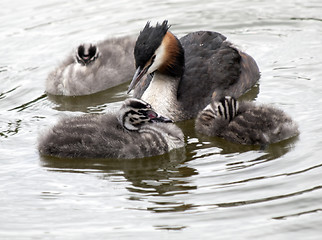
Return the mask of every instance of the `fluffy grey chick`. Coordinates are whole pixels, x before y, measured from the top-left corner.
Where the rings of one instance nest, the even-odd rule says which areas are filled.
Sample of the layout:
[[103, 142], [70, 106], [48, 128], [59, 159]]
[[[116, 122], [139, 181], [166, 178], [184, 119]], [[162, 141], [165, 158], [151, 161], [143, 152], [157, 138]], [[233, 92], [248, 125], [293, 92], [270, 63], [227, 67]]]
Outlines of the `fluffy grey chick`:
[[239, 102], [234, 98], [226, 96], [219, 101], [213, 100], [198, 116], [195, 125], [196, 130], [201, 133], [210, 136], [217, 136], [233, 142], [241, 144], [266, 146], [266, 145], [284, 140], [295, 136], [299, 134], [298, 127], [294, 121], [281, 110], [267, 105], [256, 105], [251, 102]]
[[38, 149], [41, 155], [54, 156], [64, 158], [121, 158], [126, 159], [139, 158], [163, 154], [176, 148], [180, 148], [184, 146], [184, 136], [181, 130], [170, 120], [157, 114], [148, 103], [131, 97], [124, 102], [119, 112], [101, 115], [94, 115], [88, 114], [80, 116], [62, 119], [54, 127], [44, 134], [40, 136]]
[[82, 44], [71, 54], [55, 69], [49, 74], [46, 83], [46, 92], [53, 95], [75, 96], [92, 94], [116, 86], [132, 79], [134, 69], [134, 58], [133, 54], [135, 42], [135, 37], [123, 37], [121, 38], [108, 39], [95, 45], [96, 44]]

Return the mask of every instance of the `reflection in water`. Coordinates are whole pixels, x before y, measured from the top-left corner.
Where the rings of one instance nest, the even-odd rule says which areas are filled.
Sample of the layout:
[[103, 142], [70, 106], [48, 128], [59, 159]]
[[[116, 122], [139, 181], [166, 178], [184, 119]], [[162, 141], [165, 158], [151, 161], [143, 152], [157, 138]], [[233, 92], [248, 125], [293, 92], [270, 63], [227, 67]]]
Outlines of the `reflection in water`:
[[120, 85], [106, 90], [101, 92], [89, 95], [83, 96], [57, 96], [48, 94], [48, 99], [58, 105], [54, 109], [61, 111], [67, 111], [94, 112], [102, 112], [106, 108], [106, 104], [116, 102], [122, 101], [128, 97], [126, 93], [128, 86], [128, 82]]
[[300, 217], [298, 216], [309, 214], [321, 212], [322, 210], [321, 208], [317, 208], [319, 209], [316, 209], [308, 211], [304, 211], [293, 214], [286, 215], [282, 216], [275, 217], [272, 219], [280, 220], [284, 220], [288, 218], [295, 217]]
[[40, 100], [45, 99], [46, 95], [47, 94], [42, 94], [42, 95], [32, 100], [17, 107], [15, 107], [9, 110], [9, 111], [13, 111], [20, 112], [24, 110], [29, 108], [35, 104], [37, 104]]
[[13, 122], [11, 122], [7, 123], [7, 127], [4, 127], [3, 131], [2, 129], [2, 125], [0, 128], [0, 137], [9, 138], [7, 137], [12, 136], [18, 133], [21, 128], [22, 119], [18, 119]]
[[[263, 163], [279, 158], [287, 153], [292, 150], [298, 140], [298, 136], [291, 138], [281, 142], [272, 144], [268, 146], [264, 149], [261, 149], [260, 146], [247, 145], [243, 145], [232, 143], [221, 138], [215, 137], [211, 137], [200, 135], [198, 133], [199, 140], [208, 144], [203, 144], [205, 148], [210, 148], [212, 145], [220, 149], [220, 154], [225, 155], [230, 155], [236, 153], [240, 154], [245, 153], [252, 151], [256, 151], [262, 154], [254, 159], [244, 160], [239, 159], [238, 161], [230, 162], [226, 164], [228, 170], [236, 170], [255, 166], [255, 165]], [[195, 157], [197, 158], [204, 157], [199, 155]], [[218, 154], [213, 151], [212, 154]]]
[[240, 96], [238, 100], [250, 101], [254, 101], [258, 96], [260, 89], [260, 84], [258, 83], [254, 85], [248, 92], [244, 94], [241, 97]]
[[247, 205], [265, 202], [271, 201], [279, 199], [287, 198], [292, 197], [310, 192], [316, 191], [322, 189], [322, 186], [317, 186], [312, 188], [303, 190], [304, 191], [298, 191], [287, 194], [272, 196], [264, 198], [255, 199], [244, 201], [233, 202], [225, 203], [217, 203], [216, 206], [219, 207], [226, 207], [224, 208], [230, 207], [234, 207]]
[[168, 230], [166, 231], [173, 230], [182, 230], [186, 228], [187, 228], [187, 226], [183, 226], [177, 225], [177, 226], [161, 225], [155, 225], [154, 227], [158, 230]]
[[[196, 189], [196, 186], [193, 186], [185, 179], [194, 175], [198, 174], [195, 169], [182, 165], [185, 161], [186, 157], [184, 148], [174, 150], [166, 154], [160, 156], [145, 158], [128, 160], [116, 159], [62, 159], [50, 157], [42, 157], [42, 165], [50, 171], [55, 171], [81, 173], [86, 173], [95, 171], [101, 173], [100, 178], [105, 180], [109, 180], [111, 176], [122, 176], [128, 180], [132, 185], [126, 188], [130, 193], [134, 193], [129, 198], [129, 200], [139, 201], [149, 197], [167, 197], [187, 193], [191, 190]], [[159, 198], [153, 199], [153, 205], [161, 205], [161, 208], [153, 207], [147, 209], [155, 212], [162, 211], [183, 211], [192, 207], [182, 203], [172, 202], [166, 202]]]
[[[7, 94], [8, 94], [16, 90], [18, 87], [15, 87], [7, 91], [3, 92], [0, 93], [0, 100], [5, 98]], [[0, 67], [0, 71], [1, 73], [1, 69]]]

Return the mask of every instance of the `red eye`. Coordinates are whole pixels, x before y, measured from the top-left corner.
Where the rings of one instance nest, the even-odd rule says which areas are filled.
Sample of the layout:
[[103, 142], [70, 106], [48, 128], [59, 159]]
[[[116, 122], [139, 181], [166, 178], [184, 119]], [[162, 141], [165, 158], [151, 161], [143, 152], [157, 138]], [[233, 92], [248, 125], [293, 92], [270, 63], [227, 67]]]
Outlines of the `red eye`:
[[150, 119], [156, 118], [157, 116], [157, 114], [156, 113], [152, 111], [148, 111], [147, 114]]

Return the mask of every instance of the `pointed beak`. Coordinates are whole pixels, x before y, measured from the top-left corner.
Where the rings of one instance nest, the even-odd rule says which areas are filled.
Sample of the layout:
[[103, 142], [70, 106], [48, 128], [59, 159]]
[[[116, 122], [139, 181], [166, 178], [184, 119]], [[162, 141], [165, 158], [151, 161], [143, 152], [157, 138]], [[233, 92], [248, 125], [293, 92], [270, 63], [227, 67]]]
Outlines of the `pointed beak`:
[[166, 117], [162, 116], [154, 111], [153, 110], [149, 110], [151, 111], [148, 111], [147, 115], [149, 118], [151, 122], [160, 122], [171, 123], [174, 122], [170, 119]]
[[144, 68], [143, 69], [139, 66], [136, 71], [131, 82], [127, 92], [127, 94], [129, 94], [131, 90], [135, 88], [135, 87], [139, 82], [141, 78], [145, 75], [149, 68], [149, 66]]
[[168, 123], [172, 123], [174, 122], [170, 119], [160, 115], [159, 116], [153, 119], [150, 120], [153, 122], [161, 122]]

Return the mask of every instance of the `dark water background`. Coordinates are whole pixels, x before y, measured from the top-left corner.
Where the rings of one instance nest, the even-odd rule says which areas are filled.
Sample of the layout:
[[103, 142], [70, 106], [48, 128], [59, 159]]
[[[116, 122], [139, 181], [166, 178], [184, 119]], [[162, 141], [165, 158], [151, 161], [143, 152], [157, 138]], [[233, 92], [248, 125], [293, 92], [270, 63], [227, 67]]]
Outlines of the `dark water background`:
[[[318, 0], [307, 1], [297, 0], [244, 1], [240, 0], [214, 1], [205, 0], [193, 1], [143, 1], [136, 0], [98, 1], [35, 1], [1, 0], [0, 7], [0, 190], [0, 239], [321, 239], [322, 233], [322, 106], [322, 2]], [[172, 26], [171, 31], [180, 37], [189, 32], [197, 30], [212, 30], [220, 32], [236, 45], [254, 57], [259, 65], [262, 75], [258, 85], [244, 97], [261, 103], [270, 103], [284, 110], [298, 122], [301, 133], [297, 138], [274, 145], [263, 151], [255, 147], [240, 146], [221, 140], [197, 135], [193, 129], [193, 120], [179, 123], [186, 135], [187, 149], [157, 157], [130, 161], [108, 160], [68, 160], [64, 161], [39, 157], [36, 147], [38, 134], [56, 121], [61, 115], [75, 115], [92, 112], [102, 112], [119, 107], [122, 100], [126, 98], [127, 84], [90, 96], [73, 98], [49, 97], [44, 94], [44, 83], [48, 74], [77, 45], [84, 42], [95, 42], [111, 37], [138, 34], [148, 19], [155, 23], [167, 18]]]

